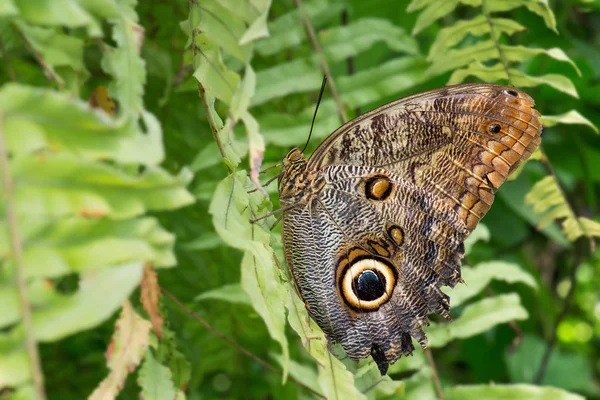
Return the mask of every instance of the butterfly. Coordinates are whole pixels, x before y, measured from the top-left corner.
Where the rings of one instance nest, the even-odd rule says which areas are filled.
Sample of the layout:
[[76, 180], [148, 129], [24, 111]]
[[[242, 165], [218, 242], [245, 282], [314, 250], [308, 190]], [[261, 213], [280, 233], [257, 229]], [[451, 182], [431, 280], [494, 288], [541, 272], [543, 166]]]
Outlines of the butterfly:
[[343, 125], [326, 138], [308, 160], [298, 148], [292, 149], [284, 159], [278, 181], [279, 198], [282, 208], [282, 234], [285, 256], [297, 290], [311, 317], [324, 332], [331, 343], [338, 343], [352, 360], [372, 356], [382, 374], [403, 355], [411, 355], [414, 349], [412, 338], [425, 348], [428, 340], [422, 327], [428, 324], [428, 314], [434, 312], [449, 319], [450, 299], [440, 288], [461, 283], [461, 260], [464, 255], [464, 241], [491, 207], [496, 192], [505, 180], [540, 145], [542, 126], [530, 95], [510, 87], [488, 84], [464, 84], [429, 91], [404, 98], [375, 109]]

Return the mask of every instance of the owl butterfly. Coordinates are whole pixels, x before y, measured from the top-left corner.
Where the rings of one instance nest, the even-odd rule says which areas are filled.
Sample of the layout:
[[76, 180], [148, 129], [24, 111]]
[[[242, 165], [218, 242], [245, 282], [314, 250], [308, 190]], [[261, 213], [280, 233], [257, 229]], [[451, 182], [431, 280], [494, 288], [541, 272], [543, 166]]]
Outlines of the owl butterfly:
[[463, 242], [491, 207], [496, 191], [521, 162], [527, 159], [540, 143], [542, 127], [532, 97], [513, 88], [487, 84], [467, 84], [433, 90], [398, 100], [367, 113], [345, 124], [328, 137], [308, 159], [296, 148], [290, 151], [283, 161], [278, 187], [282, 211], [282, 233], [286, 259], [295, 282], [297, 291], [311, 316], [325, 333], [330, 342], [340, 344], [350, 358], [355, 360], [372, 355], [382, 375], [386, 373], [388, 366], [414, 350], [412, 337], [425, 348], [428, 341], [422, 327], [428, 323], [427, 316], [432, 311], [448, 318], [449, 297], [439, 289], [443, 286], [454, 287], [461, 280], [461, 260], [464, 254]]

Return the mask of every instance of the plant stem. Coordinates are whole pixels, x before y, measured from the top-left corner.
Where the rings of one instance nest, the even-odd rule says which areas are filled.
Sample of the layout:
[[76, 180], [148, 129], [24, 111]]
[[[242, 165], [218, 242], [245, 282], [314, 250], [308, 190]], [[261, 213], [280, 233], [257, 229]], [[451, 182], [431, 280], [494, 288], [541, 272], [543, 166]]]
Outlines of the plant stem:
[[[223, 130], [221, 129], [216, 122], [212, 113], [205, 88], [199, 80], [197, 86], [201, 98], [214, 139], [217, 145], [223, 160], [227, 160], [225, 149], [218, 133]], [[198, 51], [195, 41], [196, 33], [196, 28], [193, 24], [193, 18], [192, 16], [193, 8], [196, 4], [196, 0], [189, 0], [189, 8], [190, 12], [189, 21], [189, 27], [191, 34], [191, 46], [193, 55], [192, 60], [192, 67], [193, 73], [197, 68], [196, 58]], [[229, 173], [231, 174], [232, 170], [228, 162], [224, 162]]]
[[10, 60], [3, 41], [0, 38], [0, 51], [2, 55], [3, 60], [4, 59], [7, 70], [8, 73], [12, 81], [15, 82], [17, 81], [15, 73], [10, 62]]
[[63, 90], [65, 87], [65, 83], [60, 77], [56, 75], [52, 68], [47, 64], [41, 55], [36, 51], [23, 33], [20, 30], [19, 33], [24, 42], [25, 46], [30, 52], [42, 68], [47, 77], [50, 81], [54, 82], [59, 90]]
[[[199, 316], [187, 307], [172, 294], [161, 286], [161, 291], [175, 303], [179, 307], [193, 319], [199, 322], [216, 336], [223, 340], [241, 353], [251, 358], [271, 371], [282, 375], [283, 373], [279, 368], [275, 367], [266, 361], [252, 353], [237, 343], [227, 337]], [[289, 376], [287, 377], [290, 381], [307, 390], [319, 398], [325, 398], [322, 394]]]
[[577, 247], [575, 250], [575, 256], [574, 263], [571, 268], [569, 276], [570, 286], [567, 294], [564, 300], [562, 309], [554, 323], [551, 336], [547, 343], [547, 345], [536, 374], [534, 383], [540, 385], [542, 382], [549, 363], [552, 351], [556, 343], [559, 325], [568, 313], [571, 301], [575, 292], [576, 282], [576, 275], [580, 265], [582, 264], [582, 251], [577, 251]]
[[509, 66], [501, 46], [499, 42], [499, 38], [495, 34], [493, 21], [487, 9], [487, 5], [486, 0], [482, 0], [482, 10], [485, 17], [490, 27], [490, 35], [493, 41], [504, 69], [507, 76], [507, 81], [512, 85], [511, 80], [512, 82]]
[[22, 244], [20, 237], [17, 219], [12, 178], [9, 167], [9, 157], [4, 136], [2, 115], [0, 115], [0, 167], [2, 171], [3, 190], [6, 203], [6, 212], [8, 223], [12, 254], [13, 254], [16, 266], [16, 279], [19, 304], [25, 332], [25, 343], [28, 355], [31, 373], [35, 389], [35, 395], [37, 400], [45, 400], [44, 379], [37, 345], [35, 338], [32, 317], [31, 306], [29, 302], [23, 259]]
[[299, 10], [300, 17], [307, 34], [318, 57], [321, 68], [327, 79], [327, 83], [337, 108], [338, 115], [344, 123], [348, 121], [348, 118], [343, 107], [343, 105], [338, 93], [327, 62], [318, 41], [313, 28], [308, 17], [304, 12], [302, 8], [302, 0], [294, 0]]
[[432, 376], [436, 390], [437, 396], [439, 400], [445, 400], [445, 398], [442, 390], [440, 381], [433, 355], [430, 348], [426, 348], [425, 351], [429, 365], [432, 371]]

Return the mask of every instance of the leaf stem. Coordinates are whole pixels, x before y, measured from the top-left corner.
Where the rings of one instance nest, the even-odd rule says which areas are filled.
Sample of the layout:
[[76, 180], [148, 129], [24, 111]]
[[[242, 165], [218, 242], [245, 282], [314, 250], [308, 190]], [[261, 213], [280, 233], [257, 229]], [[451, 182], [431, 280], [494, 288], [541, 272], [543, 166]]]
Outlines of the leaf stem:
[[430, 348], [426, 348], [425, 352], [428, 362], [432, 372], [432, 376], [436, 390], [437, 396], [439, 400], [445, 400], [445, 398], [442, 390], [440, 381], [433, 355]]
[[[175, 303], [180, 308], [192, 318], [199, 322], [216, 336], [223, 340], [241, 353], [251, 358], [269, 370], [283, 376], [282, 371], [265, 360], [252, 353], [234, 341], [230, 339], [223, 334], [195, 313], [187, 307], [165, 288], [161, 287], [161, 291]], [[316, 396], [324, 399], [325, 396], [290, 376], [287, 376], [289, 380], [299, 386], [307, 390]]]
[[[207, 117], [215, 142], [216, 142], [222, 158], [227, 161], [227, 156], [223, 144], [220, 139], [219, 134], [220, 130], [212, 114], [208, 100], [206, 92], [202, 84], [198, 80], [198, 85], [197, 83], [199, 93], [202, 99], [203, 105], [206, 112]], [[225, 164], [229, 174], [233, 172], [228, 162], [225, 163]]]
[[4, 41], [0, 39], [0, 51], [2, 55], [3, 60], [4, 59], [8, 74], [13, 82], [16, 82], [17, 80], [14, 70], [11, 65], [7, 50], [4, 44]]
[[[216, 122], [212, 113], [205, 88], [199, 80], [197, 86], [207, 117], [214, 139], [217, 145], [223, 160], [227, 160], [225, 149], [218, 134], [222, 130]], [[189, 6], [190, 14], [188, 18], [189, 22], [189, 27], [191, 35], [192, 63], [193, 72], [197, 69], [196, 57], [199, 49], [197, 47], [195, 42], [196, 32], [196, 28], [193, 24], [193, 8], [196, 3], [196, 0], [189, 0]], [[232, 170], [228, 162], [224, 162], [229, 173], [232, 174]]]
[[[535, 384], [540, 385], [542, 382], [548, 366], [552, 352], [557, 340], [558, 330], [559, 325], [566, 316], [569, 310], [571, 301], [575, 292], [576, 282], [576, 275], [579, 268], [582, 263], [583, 256], [581, 251], [577, 251], [577, 247], [575, 250], [575, 259], [570, 271], [569, 277], [570, 285], [568, 292], [564, 300], [562, 308], [554, 323], [551, 336], [547, 343], [547, 345], [536, 374], [534, 382]], [[594, 241], [590, 238], [587, 238], [592, 242]]]
[[295, 0], [302, 23], [315, 51], [318, 56], [320, 66], [327, 79], [327, 83], [336, 106], [337, 112], [343, 123], [347, 122], [348, 118], [346, 114], [340, 97], [338, 93], [332, 76], [329, 67], [322, 50], [318, 42], [316, 35], [308, 17], [304, 12], [302, 5], [302, 0]]
[[59, 90], [63, 90], [65, 87], [65, 85], [61, 78], [55, 74], [51, 67], [49, 67], [43, 58], [33, 47], [25, 35], [21, 31], [17, 29], [26, 47], [36, 60], [43, 70], [46, 76], [50, 81], [54, 82]]
[[19, 304], [25, 332], [25, 343], [29, 360], [30, 369], [35, 389], [35, 398], [38, 400], [45, 400], [44, 379], [37, 344], [35, 339], [31, 308], [29, 301], [25, 273], [25, 268], [23, 260], [23, 252], [18, 225], [15, 204], [12, 178], [9, 167], [9, 158], [4, 135], [2, 114], [0, 116], [0, 168], [2, 172], [3, 190], [6, 203], [6, 213], [8, 221], [9, 232], [12, 250], [16, 266], [16, 279]]

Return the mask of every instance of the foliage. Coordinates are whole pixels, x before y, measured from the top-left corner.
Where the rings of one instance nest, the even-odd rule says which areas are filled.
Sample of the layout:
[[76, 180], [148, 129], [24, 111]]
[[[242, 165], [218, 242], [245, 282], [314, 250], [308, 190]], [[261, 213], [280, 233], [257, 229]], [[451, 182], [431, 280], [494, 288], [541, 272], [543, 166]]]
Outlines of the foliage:
[[[500, 82], [523, 88], [535, 98], [545, 125], [542, 152], [499, 191], [494, 206], [467, 243], [466, 285], [443, 289], [451, 296], [453, 322], [434, 320], [426, 330], [445, 399], [495, 398], [560, 399], [599, 398], [600, 261], [587, 243], [600, 235], [597, 195], [600, 159], [598, 96], [600, 65], [597, 36], [600, 6], [585, 0], [415, 0], [401, 4], [391, 0], [307, 0], [299, 7], [293, 2], [210, 0], [184, 2], [119, 0], [6, 0], [0, 3], [0, 134], [8, 151], [0, 156], [8, 162], [0, 204], [0, 398], [34, 399], [35, 389], [25, 338], [32, 336], [40, 350], [48, 399], [98, 399], [271, 398], [436, 399], [436, 374], [422, 349], [394, 364], [383, 379], [371, 359], [353, 363], [335, 346], [331, 349], [297, 297], [283, 259], [276, 216], [252, 221], [278, 208], [274, 185], [254, 190], [277, 172], [259, 175], [260, 166], [274, 166], [292, 146], [303, 146], [309, 132], [322, 77], [320, 57], [327, 63], [346, 114], [354, 116], [399, 97], [443, 85], [471, 81]], [[307, 154], [341, 123], [336, 103], [327, 90], [317, 115]], [[246, 357], [160, 294], [160, 285], [176, 295], [219, 332], [259, 358]], [[554, 333], [558, 342], [548, 357], [546, 374], [538, 385], [535, 378]], [[305, 33], [302, 18], [309, 20], [322, 50], [319, 55]], [[23, 307], [31, 311], [32, 327], [23, 316]]]

